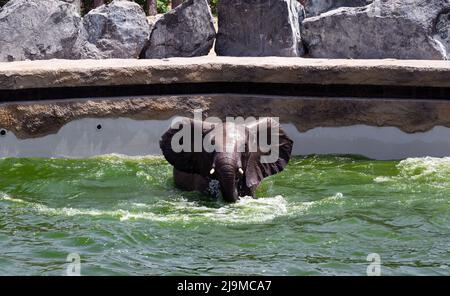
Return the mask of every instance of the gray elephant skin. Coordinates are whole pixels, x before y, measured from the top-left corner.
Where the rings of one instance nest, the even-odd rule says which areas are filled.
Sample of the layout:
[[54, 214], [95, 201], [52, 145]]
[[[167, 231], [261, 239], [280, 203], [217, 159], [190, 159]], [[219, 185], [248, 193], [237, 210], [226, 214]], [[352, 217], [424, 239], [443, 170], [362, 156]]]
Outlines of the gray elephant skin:
[[[231, 123], [219, 124], [213, 124], [195, 120], [184, 118], [176, 125], [172, 125], [162, 137], [160, 144], [161, 149], [167, 161], [174, 166], [174, 178], [175, 186], [185, 191], [199, 191], [203, 193], [208, 193], [209, 183], [214, 180], [218, 180], [222, 198], [227, 202], [235, 202], [244, 196], [255, 196], [255, 190], [263, 179], [282, 171], [288, 163], [291, 156], [293, 141], [286, 135], [277, 122], [267, 118], [259, 120], [250, 125], [239, 125]], [[178, 139], [179, 132], [184, 129], [190, 130], [190, 145], [194, 147], [194, 134], [202, 135], [202, 142], [214, 143], [216, 149], [212, 151], [203, 147], [195, 152], [191, 149], [176, 152], [171, 145], [173, 141], [183, 146], [184, 138]], [[263, 129], [267, 129], [268, 139], [279, 139], [274, 143], [270, 143], [270, 149], [278, 149], [278, 158], [272, 162], [264, 163], [261, 157], [268, 154], [261, 151], [268, 151], [260, 148], [259, 135]], [[236, 147], [246, 147], [240, 150]], [[248, 147], [257, 147], [257, 149], [252, 149]], [[227, 144], [227, 149], [223, 146]]]

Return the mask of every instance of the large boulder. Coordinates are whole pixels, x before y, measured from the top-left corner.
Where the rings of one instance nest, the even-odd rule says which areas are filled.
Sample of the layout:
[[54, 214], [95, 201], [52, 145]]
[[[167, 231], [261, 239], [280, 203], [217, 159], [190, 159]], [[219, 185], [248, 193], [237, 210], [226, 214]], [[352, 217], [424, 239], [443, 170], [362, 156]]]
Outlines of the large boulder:
[[220, 0], [218, 4], [218, 31], [215, 50], [218, 55], [225, 56], [300, 56], [303, 54], [303, 49], [299, 25], [304, 16], [304, 10], [300, 3], [296, 0]]
[[58, 58], [73, 58], [73, 48], [78, 38], [81, 25], [81, 18], [74, 5], [62, 1], [54, 0], [10, 0], [0, 11], [0, 61], [32, 60]]
[[365, 7], [351, 8], [341, 8], [327, 12], [318, 16], [305, 19], [302, 25], [302, 36], [307, 46], [310, 57], [321, 58], [345, 58], [360, 59], [387, 58], [410, 59], [446, 59], [450, 48], [449, 43], [449, 22], [450, 0], [392, 0], [386, 1], [376, 0], [371, 4]]
[[214, 39], [216, 34], [212, 15], [208, 4], [206, 0], [188, 0], [181, 5], [160, 17], [155, 23], [147, 46], [143, 56], [148, 59], [155, 58], [182, 57], [189, 57], [207, 55], [210, 51], [214, 43]]
[[138, 58], [145, 45], [148, 40], [150, 32], [150, 26], [148, 22], [144, 11], [138, 4], [130, 1], [120, 0], [114, 0], [112, 3], [101, 6], [91, 11], [84, 17], [83, 24], [82, 36], [78, 42], [81, 58]]
[[373, 2], [373, 0], [306, 0], [304, 5], [307, 17], [315, 16], [320, 14], [337, 8], [344, 7], [360, 7], [365, 6]]

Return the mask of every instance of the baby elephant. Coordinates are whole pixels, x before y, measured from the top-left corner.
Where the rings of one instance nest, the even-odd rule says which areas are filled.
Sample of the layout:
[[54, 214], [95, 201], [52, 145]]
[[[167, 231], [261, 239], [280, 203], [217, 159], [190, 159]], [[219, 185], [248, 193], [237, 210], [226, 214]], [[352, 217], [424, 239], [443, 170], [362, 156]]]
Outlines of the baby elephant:
[[224, 200], [228, 202], [236, 202], [240, 196], [254, 196], [257, 187], [263, 179], [282, 171], [289, 161], [292, 150], [293, 142], [284, 132], [276, 121], [266, 118], [247, 123], [210, 123], [186, 118], [182, 118], [172, 124], [168, 131], [163, 135], [160, 144], [163, 153], [168, 162], [174, 166], [174, 177], [175, 185], [182, 190], [209, 193], [210, 182], [214, 180], [220, 184], [219, 189]]

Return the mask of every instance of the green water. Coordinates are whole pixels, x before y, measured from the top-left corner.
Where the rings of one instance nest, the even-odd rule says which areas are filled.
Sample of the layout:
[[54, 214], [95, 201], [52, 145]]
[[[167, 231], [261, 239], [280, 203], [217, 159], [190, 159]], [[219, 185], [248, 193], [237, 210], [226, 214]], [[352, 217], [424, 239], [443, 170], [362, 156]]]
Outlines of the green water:
[[375, 161], [354, 157], [317, 157], [293, 158], [285, 172], [265, 180], [258, 192], [259, 199], [246, 198], [236, 204], [226, 204], [203, 197], [199, 194], [182, 192], [172, 187], [171, 167], [161, 158], [107, 156], [83, 160], [51, 159], [0, 159], [0, 275], [62, 275], [66, 273], [68, 253], [76, 253], [81, 256], [81, 275], [240, 275], [244, 274], [269, 275], [366, 275], [368, 253], [379, 253], [382, 275], [450, 275], [450, 158], [431, 158], [409, 159], [402, 161]]

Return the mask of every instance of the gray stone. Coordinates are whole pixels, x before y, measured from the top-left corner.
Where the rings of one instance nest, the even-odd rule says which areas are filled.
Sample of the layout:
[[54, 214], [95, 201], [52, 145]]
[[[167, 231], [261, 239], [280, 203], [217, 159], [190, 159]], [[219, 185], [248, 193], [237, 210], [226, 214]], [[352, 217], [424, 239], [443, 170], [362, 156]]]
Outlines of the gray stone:
[[33, 60], [59, 58], [63, 58], [68, 59], [73, 58], [73, 47], [79, 35], [81, 24], [81, 18], [77, 12], [75, 6], [58, 0], [10, 0], [0, 11], [0, 61]]
[[371, 4], [365, 7], [353, 8], [340, 8], [305, 20], [302, 25], [302, 36], [307, 46], [310, 57], [321, 58], [342, 58], [363, 59], [386, 58], [409, 59], [446, 59], [450, 48], [449, 29], [449, 20], [450, 0], [394, 0], [384, 1], [376, 0]]
[[214, 40], [216, 34], [212, 15], [208, 4], [206, 0], [188, 0], [181, 5], [160, 17], [155, 23], [145, 52], [144, 57], [149, 59], [154, 58], [183, 57], [189, 57], [207, 55], [213, 46]]
[[218, 55], [225, 56], [301, 56], [303, 52], [299, 25], [304, 16], [304, 10], [300, 3], [295, 0], [221, 0], [218, 4], [218, 31], [215, 50]]
[[78, 13], [81, 13], [81, 0], [60, 0], [74, 5]]
[[84, 17], [83, 24], [82, 37], [78, 41], [78, 45], [81, 58], [138, 58], [145, 45], [148, 40], [150, 32], [150, 28], [144, 11], [138, 4], [130, 1], [119, 0], [115, 0], [107, 5], [103, 5], [91, 11]]
[[373, 0], [306, 0], [304, 5], [307, 17], [315, 16], [320, 14], [337, 8], [344, 7], [360, 7], [365, 6], [373, 2]]
[[439, 60], [425, 62], [418, 60], [368, 60], [312, 59], [281, 57], [245, 57], [247, 58], [202, 56], [188, 59], [184, 58], [174, 58], [167, 60], [161, 60], [129, 59], [121, 62], [119, 68], [115, 59], [95, 60], [67, 60], [29, 61], [17, 63], [0, 63], [0, 89], [11, 90], [34, 88], [78, 87], [94, 86], [101, 87], [120, 85], [125, 86], [173, 83], [193, 84], [200, 83], [223, 83], [232, 82], [257, 83], [323, 85], [350, 85], [403, 86], [407, 87], [416, 86], [435, 88], [450, 88], [450, 62]]

